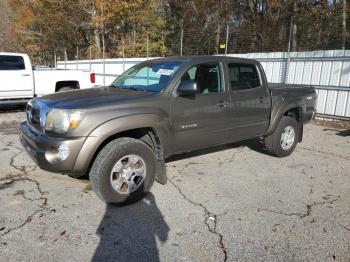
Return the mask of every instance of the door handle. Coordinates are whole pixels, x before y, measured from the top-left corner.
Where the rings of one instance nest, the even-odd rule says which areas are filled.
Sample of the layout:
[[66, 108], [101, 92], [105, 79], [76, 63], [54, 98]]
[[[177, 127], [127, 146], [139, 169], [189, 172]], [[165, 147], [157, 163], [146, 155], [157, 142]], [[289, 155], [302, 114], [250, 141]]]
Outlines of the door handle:
[[217, 106], [222, 107], [226, 107], [230, 104], [228, 102], [224, 101], [220, 101], [217, 105]]
[[265, 97], [260, 97], [259, 99], [260, 103], [264, 103], [265, 101]]
[[22, 74], [22, 76], [27, 77], [28, 76], [32, 76], [29, 74]]

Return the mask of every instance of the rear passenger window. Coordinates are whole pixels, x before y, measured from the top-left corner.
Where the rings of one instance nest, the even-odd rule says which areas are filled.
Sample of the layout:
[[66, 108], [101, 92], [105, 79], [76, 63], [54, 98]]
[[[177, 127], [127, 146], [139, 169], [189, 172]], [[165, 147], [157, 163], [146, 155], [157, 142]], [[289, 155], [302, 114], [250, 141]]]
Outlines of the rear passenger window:
[[211, 63], [202, 63], [204, 64], [199, 64], [189, 69], [182, 77], [182, 81], [188, 80], [195, 81], [196, 81], [198, 85], [200, 90], [202, 94], [211, 93], [218, 93], [222, 92], [221, 79], [221, 75], [220, 68], [219, 64]]
[[19, 56], [12, 56], [4, 55], [0, 55], [0, 70], [24, 70], [25, 68], [24, 60], [23, 57]]
[[255, 88], [260, 86], [260, 81], [258, 73], [255, 65], [245, 64], [234, 63], [230, 63], [228, 66], [231, 86], [231, 90], [243, 90]]

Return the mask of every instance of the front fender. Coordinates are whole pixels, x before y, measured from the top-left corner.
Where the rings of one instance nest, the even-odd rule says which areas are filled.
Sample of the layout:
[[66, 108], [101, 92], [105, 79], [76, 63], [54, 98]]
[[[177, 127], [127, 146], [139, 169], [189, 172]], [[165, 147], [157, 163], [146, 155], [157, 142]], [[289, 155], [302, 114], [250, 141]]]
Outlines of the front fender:
[[75, 164], [74, 171], [77, 173], [86, 173], [95, 154], [99, 148], [107, 139], [120, 133], [126, 131], [141, 128], [150, 128], [154, 129], [160, 141], [165, 157], [172, 149], [173, 134], [170, 129], [169, 121], [156, 114], [139, 114], [137, 115], [131, 115], [113, 119], [102, 124], [92, 131], [86, 139], [84, 144], [79, 154]]

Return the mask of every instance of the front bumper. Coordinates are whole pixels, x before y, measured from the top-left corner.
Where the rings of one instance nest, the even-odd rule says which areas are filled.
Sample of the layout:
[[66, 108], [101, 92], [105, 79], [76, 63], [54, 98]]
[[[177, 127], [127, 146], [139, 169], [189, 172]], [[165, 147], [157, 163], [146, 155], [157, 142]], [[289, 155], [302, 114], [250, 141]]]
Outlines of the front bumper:
[[[74, 169], [75, 163], [81, 149], [87, 137], [61, 138], [57, 138], [49, 137], [43, 134], [37, 134], [32, 131], [28, 125], [27, 121], [23, 121], [20, 126], [20, 140], [22, 145], [28, 154], [41, 169], [56, 173], [77, 173], [78, 171]], [[47, 155], [53, 152], [56, 152], [61, 145], [63, 145], [69, 149], [69, 153], [66, 159], [62, 160], [54, 161], [49, 162]]]

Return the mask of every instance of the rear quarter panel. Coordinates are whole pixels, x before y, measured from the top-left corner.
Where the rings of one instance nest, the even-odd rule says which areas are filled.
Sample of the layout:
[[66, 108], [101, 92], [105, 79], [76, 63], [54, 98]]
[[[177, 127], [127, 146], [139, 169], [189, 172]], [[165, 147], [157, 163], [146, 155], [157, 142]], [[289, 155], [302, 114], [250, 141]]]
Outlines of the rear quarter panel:
[[90, 72], [86, 71], [76, 70], [67, 70], [45, 69], [34, 70], [35, 93], [37, 96], [41, 96], [51, 94], [55, 92], [56, 83], [62, 81], [78, 81], [81, 89], [93, 87], [93, 85], [90, 81]]
[[316, 100], [316, 93], [314, 88], [310, 86], [288, 87], [278, 86], [280, 87], [274, 87], [270, 89], [271, 96], [272, 101], [271, 118], [270, 126], [267, 132], [267, 135], [271, 134], [276, 129], [281, 118], [289, 109], [297, 108], [300, 112], [303, 122], [312, 119], [307, 119], [310, 113], [314, 112], [315, 108]]

